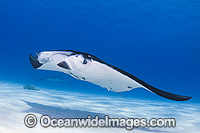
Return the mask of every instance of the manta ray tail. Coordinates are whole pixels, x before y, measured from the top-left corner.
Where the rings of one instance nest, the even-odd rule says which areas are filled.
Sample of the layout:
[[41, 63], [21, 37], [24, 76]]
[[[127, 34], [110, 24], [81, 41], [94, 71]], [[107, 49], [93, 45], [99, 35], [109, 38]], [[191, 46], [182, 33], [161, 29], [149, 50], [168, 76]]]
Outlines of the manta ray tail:
[[121, 96], [126, 100], [127, 100], [123, 95], [118, 92], [115, 93], [117, 93]]
[[[118, 94], [124, 98], [126, 100], [127, 100], [123, 95], [118, 92], [116, 92]], [[114, 90], [110, 87], [111, 92], [112, 91], [114, 92], [116, 91], [113, 91]]]

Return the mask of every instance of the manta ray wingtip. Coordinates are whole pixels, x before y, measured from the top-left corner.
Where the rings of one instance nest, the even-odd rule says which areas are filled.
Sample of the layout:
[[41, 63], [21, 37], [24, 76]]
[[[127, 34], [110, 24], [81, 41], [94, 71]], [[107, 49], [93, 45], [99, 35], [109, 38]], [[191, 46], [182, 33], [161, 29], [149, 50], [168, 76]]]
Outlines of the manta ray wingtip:
[[192, 97], [185, 96], [183, 100], [180, 101], [186, 101], [192, 98]]

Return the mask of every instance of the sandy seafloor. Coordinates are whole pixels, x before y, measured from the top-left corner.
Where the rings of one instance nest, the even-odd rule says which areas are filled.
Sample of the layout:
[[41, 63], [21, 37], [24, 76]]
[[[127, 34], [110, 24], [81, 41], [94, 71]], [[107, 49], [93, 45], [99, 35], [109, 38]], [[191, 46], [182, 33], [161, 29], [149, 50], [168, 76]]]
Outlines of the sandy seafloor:
[[[40, 91], [30, 90], [23, 89], [23, 85], [14, 83], [6, 82], [2, 81], [0, 84], [0, 130], [2, 133], [19, 132], [17, 133], [38, 132], [47, 132], [49, 133], [68, 132], [72, 133], [77, 132], [114, 132], [118, 133], [127, 132], [141, 133], [150, 132], [164, 132], [197, 133], [200, 129], [200, 108], [199, 104], [166, 102], [161, 102], [144, 100], [134, 99], [123, 100], [117, 97], [105, 97], [101, 95], [94, 95], [82, 93], [57, 90], [51, 90], [47, 88], [40, 88]], [[53, 117], [71, 118], [76, 117], [85, 117], [88, 115], [93, 115], [97, 114], [99, 115], [106, 114], [111, 117], [115, 117], [119, 118], [122, 117], [129, 118], [127, 117], [136, 118], [158, 118], [163, 117], [172, 118], [176, 118], [177, 128], [136, 128], [130, 131], [123, 128], [51, 128], [53, 127], [45, 128], [41, 127], [39, 124], [35, 127], [30, 129], [24, 125], [24, 117], [30, 113], [34, 113], [38, 118], [43, 114], [47, 114]]]

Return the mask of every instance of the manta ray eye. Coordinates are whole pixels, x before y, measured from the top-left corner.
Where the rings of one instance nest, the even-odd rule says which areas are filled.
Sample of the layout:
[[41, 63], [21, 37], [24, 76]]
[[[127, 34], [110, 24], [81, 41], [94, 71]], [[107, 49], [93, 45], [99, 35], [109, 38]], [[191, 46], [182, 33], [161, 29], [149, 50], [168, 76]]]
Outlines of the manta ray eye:
[[84, 58], [83, 64], [87, 64], [87, 60], [85, 59]]
[[57, 64], [59, 67], [71, 70], [71, 69], [68, 64], [64, 61], [62, 62], [61, 62]]

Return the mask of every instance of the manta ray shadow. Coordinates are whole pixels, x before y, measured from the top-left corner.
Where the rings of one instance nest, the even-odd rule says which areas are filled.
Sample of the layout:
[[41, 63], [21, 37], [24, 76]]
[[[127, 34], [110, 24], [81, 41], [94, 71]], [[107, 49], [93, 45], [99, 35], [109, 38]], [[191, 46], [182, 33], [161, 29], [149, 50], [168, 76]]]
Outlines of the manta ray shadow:
[[26, 103], [26, 104], [30, 106], [31, 108], [25, 111], [25, 113], [33, 112], [34, 113], [38, 113], [44, 115], [48, 115], [53, 118], [85, 118], [89, 115], [93, 117], [95, 117], [97, 115], [101, 118], [102, 118], [106, 115], [101, 113], [92, 112], [77, 110], [73, 110], [68, 108], [64, 108], [53, 106], [45, 105], [37, 103], [30, 102], [22, 100]]
[[[101, 113], [92, 112], [77, 110], [73, 110], [68, 108], [64, 108], [53, 106], [45, 105], [22, 100], [24, 102], [31, 107], [31, 108], [23, 112], [28, 113], [38, 113], [44, 115], [48, 115], [52, 118], [85, 118], [89, 115], [93, 117], [94, 118], [97, 114], [99, 117], [100, 118], [104, 118], [105, 114]], [[155, 129], [141, 128], [137, 128], [133, 129], [134, 131], [135, 129], [138, 130], [150, 132], [158, 132], [167, 133], [167, 132]]]

